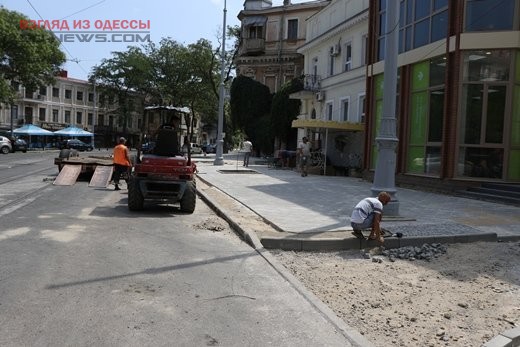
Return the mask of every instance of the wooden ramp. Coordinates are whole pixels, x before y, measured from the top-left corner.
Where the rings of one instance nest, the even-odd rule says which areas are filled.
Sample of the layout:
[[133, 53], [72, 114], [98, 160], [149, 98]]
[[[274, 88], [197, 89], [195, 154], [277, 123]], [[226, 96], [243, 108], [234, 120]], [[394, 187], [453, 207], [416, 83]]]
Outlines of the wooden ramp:
[[82, 168], [81, 165], [64, 165], [62, 169], [57, 177], [53, 183], [55, 185], [68, 186], [73, 185], [76, 181], [80, 173]]
[[97, 165], [93, 175], [92, 178], [89, 183], [89, 187], [106, 188], [108, 185], [112, 176], [113, 170], [113, 166], [109, 166]]

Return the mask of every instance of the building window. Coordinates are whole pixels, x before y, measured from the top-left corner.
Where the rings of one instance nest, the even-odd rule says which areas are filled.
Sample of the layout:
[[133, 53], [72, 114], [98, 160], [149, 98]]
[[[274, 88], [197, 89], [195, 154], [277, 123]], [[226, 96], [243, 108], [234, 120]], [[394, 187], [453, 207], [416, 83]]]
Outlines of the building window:
[[508, 81], [510, 73], [510, 65], [511, 55], [509, 51], [482, 51], [468, 51], [465, 53], [464, 62], [463, 79], [469, 82], [492, 81]]
[[46, 109], [44, 108], [40, 108], [39, 111], [39, 121], [44, 121], [45, 123], [46, 119]]
[[111, 129], [114, 125], [114, 118], [113, 116], [109, 116], [109, 127], [111, 127]]
[[76, 115], [76, 124], [81, 125], [82, 123], [82, 112], [77, 112]]
[[83, 92], [81, 91], [77, 91], [77, 92], [76, 96], [77, 95], [76, 99], [79, 101], [83, 101]]
[[430, 41], [433, 42], [441, 40], [447, 37], [448, 33], [448, 11], [444, 11], [440, 13], [432, 16], [431, 25], [431, 37]]
[[[471, 32], [474, 31], [490, 31], [513, 30], [514, 17], [515, 13], [518, 15], [520, 8], [515, 9], [515, 0], [503, 0], [499, 1], [495, 0], [466, 0], [465, 31]], [[516, 2], [516, 7], [520, 6], [517, 0]]]
[[358, 121], [362, 123], [366, 122], [365, 121], [366, 108], [365, 101], [365, 94], [361, 94], [358, 98]]
[[311, 81], [313, 90], [315, 89], [319, 89], [320, 85], [319, 86], [320, 80], [320, 79], [318, 75], [318, 59], [316, 56], [314, 59], [313, 57], [312, 70], [312, 79]]
[[98, 117], [98, 123], [97, 121], [98, 126], [104, 126], [104, 116], [103, 114], [99, 114]]
[[57, 123], [59, 118], [59, 111], [55, 109], [53, 109], [52, 112], [52, 122]]
[[87, 118], [87, 125], [92, 125], [93, 123], [93, 115], [92, 113], [88, 113]]
[[350, 42], [345, 45], [345, 60], [344, 71], [350, 71], [352, 68], [352, 45]]
[[444, 108], [445, 91], [444, 86], [444, 82], [446, 62], [444, 56], [430, 60], [418, 63], [412, 67], [412, 71], [410, 113], [408, 142], [407, 171], [410, 173], [433, 175], [437, 176], [440, 175], [441, 151]]
[[43, 86], [39, 88], [39, 94], [45, 96], [47, 95], [47, 87]]
[[18, 106], [16, 105], [11, 105], [11, 115], [12, 115], [14, 119], [18, 119]]
[[366, 34], [362, 36], [362, 40], [361, 59], [361, 64], [363, 65], [367, 65], [368, 61], [368, 34], [367, 36]]
[[249, 37], [247, 38], [254, 39], [262, 39], [263, 37], [263, 26], [250, 26], [249, 29], [248, 34], [249, 32]]
[[333, 76], [334, 74], [334, 62], [335, 58], [334, 53], [334, 47], [330, 47], [329, 54], [329, 76]]
[[65, 120], [64, 120], [66, 124], [70, 124], [71, 122], [71, 111], [67, 110], [65, 112]]
[[298, 36], [298, 19], [290, 19], [289, 21], [288, 19], [287, 32], [287, 39], [290, 40], [297, 40]]
[[[399, 41], [399, 51], [400, 53], [429, 44], [447, 37], [448, 19], [448, 0], [436, 0], [432, 1], [416, 0], [403, 0], [400, 2]], [[386, 0], [379, 0], [378, 20], [377, 57], [379, 61], [384, 59], [384, 47], [386, 35]]]
[[327, 120], [332, 121], [333, 119], [333, 104], [331, 101], [329, 104], [328, 102], [326, 106], [327, 114]]
[[53, 87], [52, 90], [52, 96], [58, 98], [59, 98], [59, 88], [55, 87]]
[[33, 108], [31, 107], [25, 107], [24, 110], [24, 115], [25, 123], [33, 124]]
[[66, 89], [65, 92], [65, 98], [67, 99], [71, 99], [72, 97], [72, 91], [68, 89]]
[[511, 52], [504, 50], [499, 51], [468, 51], [464, 53], [463, 70], [463, 85], [461, 99], [462, 107], [459, 139], [460, 145], [458, 156], [458, 175], [463, 176], [503, 179], [504, 152], [506, 147], [504, 140], [505, 135], [506, 103], [510, 81]]
[[350, 101], [348, 98], [341, 100], [341, 120], [344, 121], [349, 121], [349, 107]]
[[27, 98], [32, 99], [33, 97], [33, 95], [34, 91], [27, 89], [25, 89], [25, 98]]
[[94, 94], [92, 93], [88, 93], [88, 100], [89, 102], [93, 102], [94, 100]]
[[271, 92], [275, 92], [277, 88], [276, 77], [277, 76], [265, 76], [264, 79], [264, 85], [266, 85], [269, 89]]

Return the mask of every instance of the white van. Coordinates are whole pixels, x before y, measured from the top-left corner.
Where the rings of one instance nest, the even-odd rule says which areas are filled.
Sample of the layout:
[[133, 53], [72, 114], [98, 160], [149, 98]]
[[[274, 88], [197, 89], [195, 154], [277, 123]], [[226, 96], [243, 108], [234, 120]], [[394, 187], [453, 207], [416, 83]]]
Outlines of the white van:
[[200, 145], [196, 143], [191, 143], [191, 153], [194, 154], [201, 154], [203, 153], [202, 149]]

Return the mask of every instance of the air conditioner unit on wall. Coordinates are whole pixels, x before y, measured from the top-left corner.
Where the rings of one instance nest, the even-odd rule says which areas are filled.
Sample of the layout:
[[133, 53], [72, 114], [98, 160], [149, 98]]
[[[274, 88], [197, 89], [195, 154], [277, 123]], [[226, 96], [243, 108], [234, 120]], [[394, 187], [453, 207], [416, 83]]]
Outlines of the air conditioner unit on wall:
[[316, 95], [316, 100], [319, 101], [323, 101], [325, 97], [324, 92], [320, 91], [321, 92], [317, 92]]

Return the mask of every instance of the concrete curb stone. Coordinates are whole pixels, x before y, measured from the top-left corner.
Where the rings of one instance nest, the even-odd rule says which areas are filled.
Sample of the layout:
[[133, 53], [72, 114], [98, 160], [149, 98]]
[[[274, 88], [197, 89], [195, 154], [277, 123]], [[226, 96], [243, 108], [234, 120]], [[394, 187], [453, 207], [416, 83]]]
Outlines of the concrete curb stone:
[[483, 345], [482, 347], [520, 347], [520, 326], [506, 331], [496, 336], [492, 339]]

